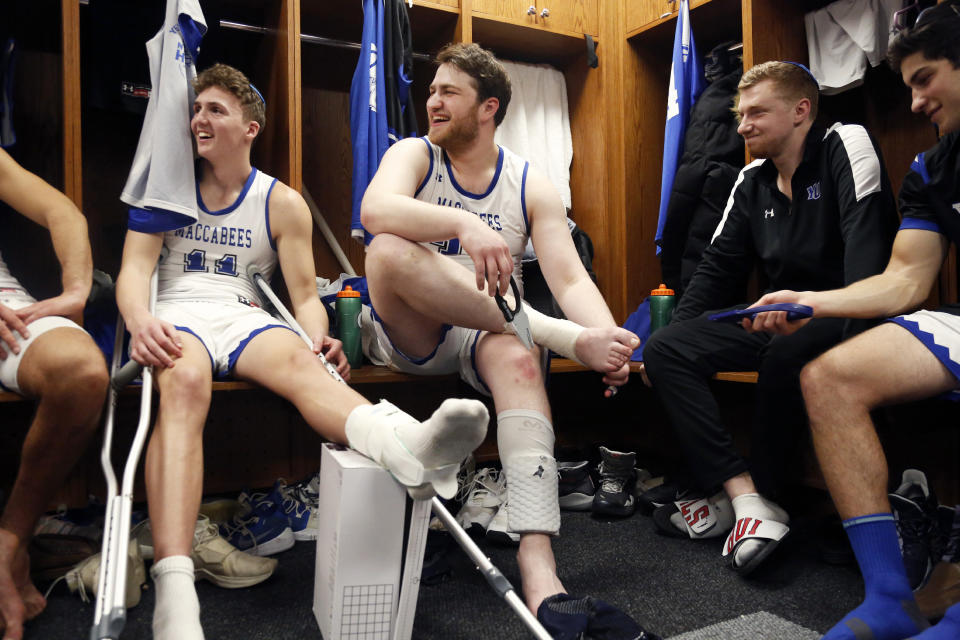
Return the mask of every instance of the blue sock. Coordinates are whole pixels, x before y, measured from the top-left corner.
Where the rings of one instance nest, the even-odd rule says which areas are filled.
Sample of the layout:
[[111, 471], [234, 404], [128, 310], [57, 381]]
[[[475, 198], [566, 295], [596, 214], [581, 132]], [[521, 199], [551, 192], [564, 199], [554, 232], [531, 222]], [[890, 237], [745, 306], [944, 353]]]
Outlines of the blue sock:
[[918, 633], [929, 626], [919, 612], [907, 579], [900, 551], [894, 517], [889, 513], [877, 513], [844, 520], [843, 524], [855, 553], [864, 580], [865, 590], [865, 601], [845, 617], [824, 636], [822, 640], [902, 640]]
[[954, 604], [946, 613], [939, 623], [920, 634], [915, 636], [915, 640], [954, 640], [960, 637], [960, 604]]

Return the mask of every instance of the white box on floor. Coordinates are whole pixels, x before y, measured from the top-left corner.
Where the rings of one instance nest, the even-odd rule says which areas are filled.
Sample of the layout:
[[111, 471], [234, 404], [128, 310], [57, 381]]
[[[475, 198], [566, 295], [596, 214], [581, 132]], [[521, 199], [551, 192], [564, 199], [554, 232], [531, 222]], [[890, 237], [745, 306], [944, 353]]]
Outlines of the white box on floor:
[[406, 491], [387, 471], [363, 455], [339, 445], [325, 444], [322, 451], [319, 490], [319, 521], [313, 610], [324, 640], [391, 640], [397, 612], [403, 554]]

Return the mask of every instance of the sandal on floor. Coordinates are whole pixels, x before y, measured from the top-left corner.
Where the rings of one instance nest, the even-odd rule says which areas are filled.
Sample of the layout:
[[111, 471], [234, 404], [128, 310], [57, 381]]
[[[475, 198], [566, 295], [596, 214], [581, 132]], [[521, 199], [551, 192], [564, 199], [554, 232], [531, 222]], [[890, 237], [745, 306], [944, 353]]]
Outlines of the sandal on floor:
[[732, 528], [734, 521], [734, 509], [724, 490], [710, 497], [672, 502], [656, 509], [653, 514], [654, 521], [660, 531], [668, 535], [681, 538], [702, 539], [719, 537]]
[[[727, 537], [722, 554], [724, 558], [729, 556], [729, 566], [742, 575], [747, 575], [757, 568], [764, 560], [772, 554], [790, 530], [787, 525], [770, 519], [745, 517], [737, 520], [736, 524]], [[758, 540], [766, 542], [761, 549], [745, 563], [741, 565], [735, 563], [736, 552], [743, 543], [748, 540]]]

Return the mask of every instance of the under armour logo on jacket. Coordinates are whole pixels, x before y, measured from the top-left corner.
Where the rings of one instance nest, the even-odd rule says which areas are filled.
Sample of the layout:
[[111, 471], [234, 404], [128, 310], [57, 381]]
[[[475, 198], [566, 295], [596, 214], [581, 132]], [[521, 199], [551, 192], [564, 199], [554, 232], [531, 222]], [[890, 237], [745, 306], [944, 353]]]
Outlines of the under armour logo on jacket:
[[806, 188], [807, 192], [807, 200], [817, 200], [821, 198], [820, 182], [817, 182], [812, 185]]
[[764, 218], [773, 218], [775, 214], [775, 212], [773, 208], [765, 210], [764, 214]]

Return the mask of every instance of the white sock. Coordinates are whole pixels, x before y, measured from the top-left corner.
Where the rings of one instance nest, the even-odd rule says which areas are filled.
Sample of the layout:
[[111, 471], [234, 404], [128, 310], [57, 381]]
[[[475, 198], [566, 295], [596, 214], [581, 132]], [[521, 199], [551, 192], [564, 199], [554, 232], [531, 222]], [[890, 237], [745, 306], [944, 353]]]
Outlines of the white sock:
[[443, 497], [452, 497], [456, 490], [456, 473], [460, 462], [483, 442], [489, 418], [486, 407], [480, 401], [464, 399], [446, 399], [427, 421], [420, 422], [385, 400], [375, 405], [362, 405], [354, 409], [347, 418], [345, 429], [350, 446], [385, 467], [405, 486], [414, 487], [429, 484]]
[[194, 583], [194, 562], [189, 556], [169, 556], [154, 563], [150, 570], [156, 589], [156, 599], [153, 620], [153, 640], [204, 640], [204, 635], [200, 624], [199, 613], [200, 609]]
[[[547, 348], [564, 357], [583, 364], [577, 356], [575, 351], [577, 339], [585, 328], [569, 320], [554, 318], [537, 311], [524, 301], [523, 308], [527, 315], [534, 342]], [[515, 333], [509, 324], [504, 323], [505, 332], [511, 334]]]
[[[735, 516], [735, 522], [746, 517], [757, 519], [767, 519], [784, 524], [789, 524], [789, 515], [779, 506], [756, 493], [751, 493], [738, 496], [732, 500]], [[762, 540], [744, 540], [737, 549], [734, 559], [736, 565], [741, 566], [747, 562], [758, 552], [762, 549], [766, 542]]]

